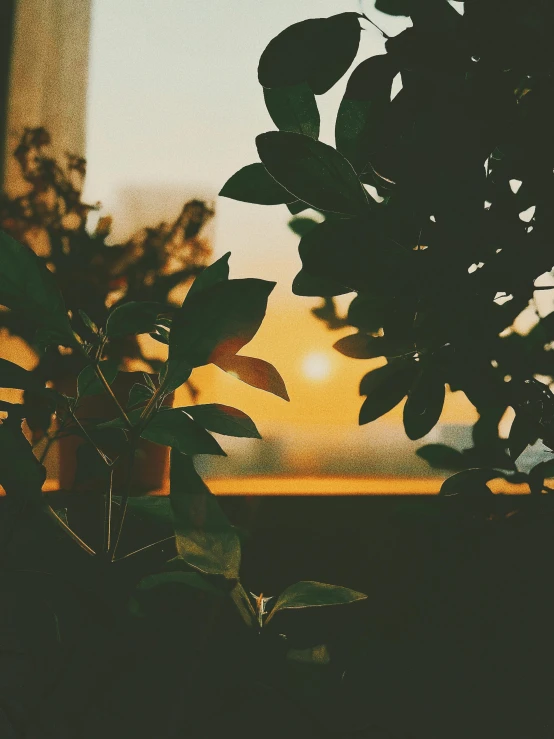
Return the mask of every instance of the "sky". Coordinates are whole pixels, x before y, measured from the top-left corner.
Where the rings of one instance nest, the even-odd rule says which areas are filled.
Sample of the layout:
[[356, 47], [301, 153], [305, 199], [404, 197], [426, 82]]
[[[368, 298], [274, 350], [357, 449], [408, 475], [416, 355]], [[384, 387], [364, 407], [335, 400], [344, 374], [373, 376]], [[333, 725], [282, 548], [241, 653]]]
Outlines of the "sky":
[[[89, 201], [102, 201], [105, 211], [114, 215], [118, 236], [126, 236], [133, 228], [174, 216], [185, 197], [193, 195], [215, 198], [222, 185], [237, 169], [258, 160], [254, 140], [257, 134], [274, 128], [265, 107], [257, 75], [257, 62], [268, 41], [289, 25], [302, 20], [347, 11], [364, 12], [390, 36], [401, 31], [408, 19], [393, 19], [374, 10], [372, 0], [241, 0], [231, 3], [225, 0], [93, 0], [87, 139], [88, 172], [86, 194]], [[309, 428], [317, 438], [329, 437], [329, 428], [341, 427], [363, 440], [369, 431], [357, 428], [357, 415], [361, 401], [357, 391], [360, 377], [381, 361], [363, 362], [342, 357], [331, 346], [346, 331], [330, 333], [309, 314], [315, 300], [292, 296], [291, 281], [299, 269], [298, 240], [287, 227], [289, 215], [284, 206], [263, 207], [218, 198], [213, 238], [216, 256], [231, 250], [231, 277], [259, 277], [277, 282], [265, 323], [255, 340], [241, 352], [269, 360], [282, 372], [292, 398], [289, 404], [242, 385], [210, 369], [199, 371], [207, 390], [201, 400], [226, 402], [254, 415], [262, 432], [293, 435], [295, 430]], [[328, 93], [317, 98], [322, 118], [322, 140], [333, 145], [334, 120], [349, 74]], [[384, 50], [384, 37], [365, 20], [357, 63]], [[444, 418], [451, 421], [459, 420], [460, 402], [450, 402]], [[398, 425], [402, 409], [395, 409], [382, 423]]]

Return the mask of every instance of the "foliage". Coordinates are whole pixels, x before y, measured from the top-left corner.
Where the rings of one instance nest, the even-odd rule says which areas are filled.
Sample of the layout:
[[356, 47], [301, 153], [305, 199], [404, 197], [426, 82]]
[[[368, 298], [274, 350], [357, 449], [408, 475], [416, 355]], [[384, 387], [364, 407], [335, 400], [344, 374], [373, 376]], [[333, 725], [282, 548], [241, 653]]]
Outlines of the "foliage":
[[[81, 199], [87, 167], [84, 159], [69, 154], [63, 164], [49, 155], [50, 136], [43, 128], [26, 129], [14, 153], [19, 166], [23, 187], [14, 195], [0, 194], [0, 228], [31, 248], [39, 257], [42, 265], [35, 263], [23, 273], [26, 281], [34, 271], [48, 269], [52, 275], [50, 282], [58, 284], [75, 326], [83, 337], [90, 340], [111, 315], [107, 331], [112, 339], [108, 346], [109, 356], [130, 370], [134, 365], [146, 370], [158, 370], [161, 363], [146, 356], [137, 334], [150, 334], [163, 341], [163, 330], [154, 331], [152, 320], [163, 313], [172, 314], [177, 306], [174, 290], [192, 281], [210, 261], [211, 247], [203, 232], [214, 211], [202, 200], [187, 201], [175, 221], [146, 228], [134, 234], [124, 243], [108, 244], [113, 220], [108, 216], [100, 217], [94, 230], [90, 231], [87, 226], [88, 216], [100, 206], [86, 203]], [[76, 374], [82, 367], [82, 359], [63, 335], [68, 325], [50, 328], [60, 333], [58, 346], [48, 341], [48, 352], [41, 351], [45, 346], [41, 336], [34, 333], [41, 314], [37, 309], [29, 316], [29, 308], [38, 309], [42, 299], [36, 279], [28, 281], [25, 301], [9, 314], [1, 313], [0, 325], [29, 342], [40, 352], [40, 361], [36, 371], [42, 380], [55, 380]], [[121, 318], [133, 315], [136, 322], [134, 326]], [[40, 308], [48, 311], [48, 303], [43, 300]], [[8, 259], [8, 246], [4, 246], [4, 258]], [[120, 307], [120, 311], [108, 313], [113, 307]], [[66, 324], [67, 319], [63, 311], [62, 322]], [[8, 277], [4, 264], [3, 276]], [[2, 294], [7, 289], [0, 284]]]
[[[261, 180], [264, 166], [268, 185], [284, 188], [280, 199], [295, 216], [290, 225], [299, 236], [302, 269], [292, 285], [296, 295], [321, 296], [325, 303], [313, 311], [333, 329], [350, 324], [356, 331], [334, 345], [344, 354], [363, 360], [381, 358], [385, 366], [369, 371], [362, 381], [360, 423], [373, 422], [405, 399], [404, 427], [411, 440], [425, 437], [440, 419], [446, 388], [464, 393], [480, 415], [473, 431], [474, 447], [463, 454], [423, 448], [420, 455], [441, 468], [492, 466], [517, 476], [516, 459], [537, 438], [554, 449], [554, 398], [548, 386], [553, 381], [554, 311], [537, 300], [540, 291], [551, 288], [553, 223], [548, 202], [554, 188], [554, 152], [550, 127], [554, 120], [552, 35], [554, 11], [546, 2], [466, 2], [459, 13], [447, 0], [379, 1], [376, 8], [386, 13], [409, 16], [412, 23], [392, 38], [383, 33], [385, 51], [360, 62], [351, 74], [336, 118], [335, 148], [319, 140], [317, 98], [346, 74], [356, 55], [362, 25], [376, 34], [374, 20], [354, 12], [298, 22], [271, 41], [260, 58], [259, 77], [269, 112], [278, 130], [260, 134], [256, 140], [260, 160], [226, 182], [221, 194], [239, 200], [261, 202], [249, 196], [250, 170]], [[510, 406], [516, 413], [508, 441], [499, 438], [499, 422]], [[337, 314], [333, 296], [356, 292], [344, 320]], [[300, 213], [309, 207], [319, 213], [318, 220]], [[400, 92], [393, 92], [393, 81], [401, 80]]]
[[[240, 410], [219, 403], [167, 409], [163, 404], [166, 395], [188, 379], [195, 367], [216, 361], [223, 368], [235, 368], [234, 359], [246, 363], [240, 380], [286, 398], [285, 386], [276, 369], [264, 361], [235, 354], [253, 338], [262, 323], [273, 284], [260, 279], [229, 280], [228, 253], [202, 272], [170, 319], [160, 306], [154, 311], [151, 303], [129, 302], [109, 311], [106, 322], [86, 333], [74, 316], [70, 318], [50, 272], [31, 250], [0, 231], [0, 254], [9, 255], [5, 262], [0, 259], [0, 284], [10, 285], [0, 299], [15, 314], [25, 308], [46, 345], [62, 341], [76, 350], [86, 365], [78, 377], [76, 397], [69, 397], [47, 387], [36, 374], [6, 360], [0, 360], [0, 387], [32, 391], [58, 418], [58, 435], [77, 435], [85, 441], [77, 453], [78, 479], [91, 481], [91, 496], [100, 503], [84, 531], [104, 530], [98, 543], [73, 522], [75, 507], [55, 508], [48, 494], [41, 492], [47, 473], [24, 434], [23, 424], [28, 410], [25, 404], [0, 403], [0, 480], [7, 497], [8, 528], [6, 538], [0, 538], [0, 577], [9, 577], [12, 569], [45, 578], [46, 603], [53, 603], [53, 590], [48, 588], [49, 577], [69, 578], [72, 586], [92, 590], [93, 612], [99, 611], [98, 628], [111, 630], [96, 649], [108, 663], [121, 629], [133, 633], [135, 619], [147, 619], [153, 603], [161, 603], [168, 588], [198, 594], [200, 605], [206, 597], [230, 604], [257, 638], [253, 652], [253, 677], [260, 660], [268, 660], [268, 667], [287, 664], [287, 648], [267, 647], [284, 638], [266, 627], [275, 614], [282, 610], [353, 602], [367, 597], [348, 588], [313, 582], [299, 582], [283, 591], [272, 609], [266, 607], [271, 598], [249, 595], [241, 582], [242, 534], [230, 521], [194, 467], [194, 454], [226, 454], [210, 432], [236, 437], [261, 438], [253, 421]], [[111, 389], [120, 368], [109, 355], [109, 347], [120, 335], [158, 331], [169, 347], [169, 358], [160, 369], [157, 384], [148, 375], [132, 388], [127, 405], [120, 403]], [[166, 497], [138, 496], [133, 488], [133, 466], [141, 437], [170, 448], [170, 494]], [[113, 418], [79, 419], [78, 409], [84, 396], [103, 393], [112, 400]], [[129, 552], [126, 536], [132, 519], [144, 523], [150, 541]], [[25, 271], [31, 276], [42, 304], [28, 300], [26, 282], [19, 278]], [[58, 624], [69, 616], [62, 606], [51, 605], [47, 616]], [[195, 634], [195, 618], [186, 614], [180, 629]], [[114, 494], [114, 476], [122, 470], [125, 483], [120, 495]], [[47, 547], [42, 542], [51, 529], [61, 533], [61, 541], [49, 537]], [[26, 566], [28, 556], [41, 558], [40, 568]], [[199, 647], [194, 638], [189, 651], [194, 664]], [[73, 648], [63, 643], [70, 661]], [[85, 674], [90, 669], [86, 659], [81, 666]], [[32, 726], [33, 711], [24, 726]], [[79, 684], [87, 677], [79, 672]], [[38, 637], [39, 649], [47, 650]], [[64, 731], [56, 736], [75, 736]]]

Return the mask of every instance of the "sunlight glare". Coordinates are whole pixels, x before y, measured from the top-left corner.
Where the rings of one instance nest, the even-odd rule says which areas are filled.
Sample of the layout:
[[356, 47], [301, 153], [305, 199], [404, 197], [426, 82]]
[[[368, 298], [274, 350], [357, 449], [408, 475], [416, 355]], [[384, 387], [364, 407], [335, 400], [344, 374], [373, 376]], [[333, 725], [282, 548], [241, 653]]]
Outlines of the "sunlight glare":
[[328, 356], [322, 353], [318, 353], [314, 352], [305, 356], [302, 363], [302, 372], [307, 379], [315, 381], [322, 381], [327, 379], [331, 373], [331, 362]]

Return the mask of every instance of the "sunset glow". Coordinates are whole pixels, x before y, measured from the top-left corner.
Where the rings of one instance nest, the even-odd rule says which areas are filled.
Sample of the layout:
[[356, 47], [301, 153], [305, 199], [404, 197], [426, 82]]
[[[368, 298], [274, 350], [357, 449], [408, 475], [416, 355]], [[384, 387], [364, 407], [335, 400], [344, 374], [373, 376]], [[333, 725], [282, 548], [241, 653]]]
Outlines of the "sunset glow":
[[302, 371], [304, 376], [308, 379], [314, 381], [323, 381], [329, 378], [332, 370], [330, 358], [326, 354], [319, 352], [314, 352], [305, 356], [302, 362]]

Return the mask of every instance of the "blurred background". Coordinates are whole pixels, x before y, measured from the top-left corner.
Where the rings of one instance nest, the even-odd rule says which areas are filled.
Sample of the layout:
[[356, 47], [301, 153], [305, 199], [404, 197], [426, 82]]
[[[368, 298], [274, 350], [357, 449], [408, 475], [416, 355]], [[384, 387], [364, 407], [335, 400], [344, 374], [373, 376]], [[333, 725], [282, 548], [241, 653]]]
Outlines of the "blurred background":
[[[345, 493], [348, 475], [379, 479], [384, 493], [393, 476], [425, 476], [433, 473], [414, 453], [417, 447], [430, 442], [448, 443], [460, 448], [470, 445], [470, 425], [476, 420], [473, 409], [459, 393], [450, 394], [439, 426], [426, 438], [414, 443], [406, 439], [401, 423], [402, 405], [369, 426], [358, 427], [359, 398], [357, 391], [360, 378], [382, 360], [362, 361], [343, 357], [331, 347], [348, 329], [330, 331], [310, 313], [321, 301], [293, 296], [291, 282], [299, 269], [298, 238], [288, 228], [289, 213], [284, 206], [263, 207], [217, 198], [220, 187], [239, 168], [257, 160], [254, 139], [259, 132], [273, 129], [257, 79], [257, 60], [269, 40], [289, 25], [309, 17], [326, 16], [345, 11], [371, 11], [371, 16], [389, 35], [399, 32], [409, 20], [381, 15], [370, 0], [283, 0], [279, 2], [196, 0], [3, 0], [0, 12], [0, 102], [4, 189], [14, 193], [21, 185], [13, 152], [25, 127], [43, 126], [50, 132], [54, 155], [61, 157], [67, 152], [87, 157], [87, 171], [83, 199], [102, 206], [88, 216], [90, 229], [106, 214], [114, 218], [110, 239], [121, 242], [146, 225], [176, 219], [186, 199], [202, 198], [216, 210], [207, 232], [213, 248], [213, 259], [231, 250], [231, 277], [256, 277], [277, 281], [265, 322], [246, 352], [275, 364], [287, 384], [290, 403], [242, 384], [214, 367], [198, 369], [193, 379], [200, 392], [199, 402], [220, 402], [241, 408], [255, 419], [264, 441], [222, 439], [229, 458], [204, 458], [201, 463], [204, 473], [217, 478], [294, 476], [305, 478], [327, 476], [342, 478]], [[333, 90], [318, 99], [322, 120], [322, 140], [332, 144], [335, 115], [348, 75]], [[3, 331], [0, 352], [30, 367], [37, 361], [24, 344]], [[366, 21], [357, 61], [384, 52], [384, 37]], [[338, 306], [342, 311], [352, 296], [345, 296]], [[188, 402], [184, 388], [176, 403]]]

